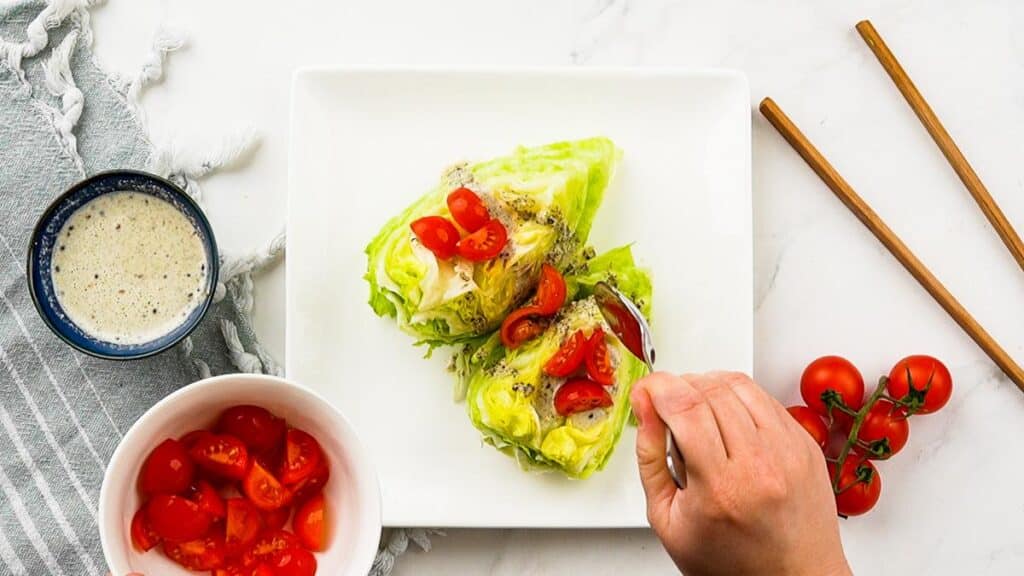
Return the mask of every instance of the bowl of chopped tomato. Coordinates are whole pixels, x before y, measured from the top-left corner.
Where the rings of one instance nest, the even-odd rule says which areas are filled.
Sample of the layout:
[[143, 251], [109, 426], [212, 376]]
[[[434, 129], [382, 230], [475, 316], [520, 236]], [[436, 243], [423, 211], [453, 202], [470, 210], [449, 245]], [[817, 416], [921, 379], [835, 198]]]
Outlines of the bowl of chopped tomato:
[[205, 379], [169, 395], [146, 412], [125, 435], [108, 465], [100, 495], [99, 526], [106, 561], [114, 575], [178, 576], [202, 571], [215, 576], [362, 576], [369, 572], [381, 534], [381, 499], [376, 474], [350, 424], [339, 411], [314, 392], [288, 380], [264, 375], [234, 374]]

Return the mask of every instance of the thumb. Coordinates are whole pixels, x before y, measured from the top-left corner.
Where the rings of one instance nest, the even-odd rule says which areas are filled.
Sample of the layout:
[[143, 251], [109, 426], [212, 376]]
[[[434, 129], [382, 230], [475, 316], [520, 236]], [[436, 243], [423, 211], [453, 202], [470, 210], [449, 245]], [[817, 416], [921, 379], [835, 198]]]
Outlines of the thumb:
[[668, 517], [673, 499], [678, 489], [668, 469], [666, 459], [666, 428], [656, 411], [642, 379], [634, 387], [630, 395], [631, 404], [638, 421], [638, 430], [636, 444], [636, 453], [641, 481], [646, 495], [648, 519], [654, 529], [664, 523]]

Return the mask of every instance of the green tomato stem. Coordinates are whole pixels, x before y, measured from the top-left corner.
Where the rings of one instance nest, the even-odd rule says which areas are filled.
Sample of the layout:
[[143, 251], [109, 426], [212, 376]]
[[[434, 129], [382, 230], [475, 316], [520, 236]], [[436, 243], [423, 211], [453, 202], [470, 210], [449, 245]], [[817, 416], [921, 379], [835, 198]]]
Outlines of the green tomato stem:
[[[877, 401], [885, 395], [885, 390], [888, 378], [883, 376], [868, 399], [859, 410], [855, 412], [844, 406], [845, 411], [849, 411], [850, 415], [854, 417], [848, 437], [836, 460], [832, 486], [834, 493], [839, 494], [843, 491], [839, 489], [839, 482], [842, 475], [842, 470], [846, 460], [852, 448], [856, 445], [860, 428], [865, 418]], [[849, 485], [843, 489], [849, 489]]]

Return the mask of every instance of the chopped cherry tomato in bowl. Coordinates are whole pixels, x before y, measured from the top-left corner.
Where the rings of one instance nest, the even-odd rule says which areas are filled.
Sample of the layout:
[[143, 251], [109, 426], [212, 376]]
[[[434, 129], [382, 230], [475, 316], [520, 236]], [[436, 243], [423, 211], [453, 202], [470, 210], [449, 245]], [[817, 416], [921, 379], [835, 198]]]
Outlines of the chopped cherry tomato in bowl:
[[554, 402], [556, 412], [562, 416], [568, 416], [575, 413], [582, 412], [597, 408], [610, 407], [613, 403], [613, 399], [603, 385], [590, 380], [578, 379], [568, 381], [562, 384], [555, 393]]
[[458, 255], [468, 260], [476, 262], [491, 260], [498, 256], [507, 244], [508, 239], [506, 227], [499, 220], [491, 220], [479, 229], [458, 241], [457, 246]]
[[291, 548], [275, 553], [270, 563], [270, 565], [277, 576], [312, 576], [316, 573], [317, 567], [317, 563], [313, 554], [307, 550], [300, 548]]
[[285, 458], [280, 476], [282, 482], [288, 484], [294, 484], [304, 479], [312, 474], [320, 463], [322, 456], [322, 451], [320, 445], [312, 436], [301, 430], [291, 429], [287, 431], [286, 440]]
[[188, 452], [181, 442], [171, 439], [166, 439], [157, 446], [148, 456], [143, 464], [139, 477], [139, 486], [144, 494], [151, 495], [160, 493], [173, 494], [181, 493], [188, 489], [193, 480], [194, 474], [194, 463], [189, 459]]
[[458, 254], [459, 232], [451, 222], [440, 216], [427, 216], [412, 222], [410, 226], [419, 241], [437, 257], [442, 260], [447, 260]]
[[472, 233], [477, 231], [490, 221], [491, 217], [487, 208], [479, 196], [470, 189], [463, 187], [455, 190], [448, 195], [447, 204], [452, 216], [456, 223], [468, 232]]
[[241, 554], [256, 540], [264, 526], [264, 521], [261, 512], [254, 505], [244, 498], [232, 498], [227, 500], [226, 508], [227, 512], [225, 527], [225, 543], [230, 554], [235, 555]]
[[146, 515], [154, 532], [164, 540], [179, 541], [188, 541], [203, 537], [207, 532], [212, 522], [212, 518], [207, 514], [201, 511], [197, 504], [183, 497], [174, 495], [159, 494], [151, 499], [146, 508]]
[[183, 542], [164, 542], [163, 551], [168, 557], [180, 565], [192, 571], [206, 571], [221, 568], [226, 562], [226, 551], [223, 537], [216, 535], [212, 535]]
[[233, 479], [240, 479], [245, 476], [249, 463], [248, 451], [242, 441], [232, 436], [212, 434], [214, 435], [199, 437], [189, 451], [189, 455], [196, 464], [202, 468], [217, 475]]
[[149, 522], [145, 506], [137, 510], [132, 520], [130, 531], [132, 543], [135, 548], [142, 552], [146, 552], [161, 543], [162, 539], [153, 529]]
[[275, 416], [265, 409], [260, 407], [248, 405], [242, 405], [229, 408], [222, 413], [216, 426], [218, 432], [236, 437], [244, 443], [250, 451], [260, 453], [274, 450], [284, 439], [286, 428], [284, 420]]
[[268, 511], [278, 509], [291, 503], [292, 499], [292, 492], [257, 462], [253, 462], [242, 484], [242, 492], [257, 508]]
[[322, 551], [326, 546], [328, 539], [328, 528], [327, 507], [323, 494], [318, 494], [305, 502], [297, 508], [293, 522], [295, 534], [300, 540], [305, 548], [311, 551]]
[[188, 491], [189, 498], [196, 503], [201, 511], [207, 514], [213, 519], [219, 519], [224, 517], [226, 513], [225, 503], [223, 499], [214, 487], [208, 482], [204, 480], [198, 480]]

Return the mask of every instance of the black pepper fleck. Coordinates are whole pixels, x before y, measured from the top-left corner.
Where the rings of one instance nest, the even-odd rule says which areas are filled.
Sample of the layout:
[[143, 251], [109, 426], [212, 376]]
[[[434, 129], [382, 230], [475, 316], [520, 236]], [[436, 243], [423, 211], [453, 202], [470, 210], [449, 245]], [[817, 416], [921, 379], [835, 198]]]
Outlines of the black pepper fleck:
[[60, 272], [60, 268], [59, 266], [55, 266], [54, 270], [59, 273]]
[[94, 274], [94, 279], [98, 279], [99, 277], [99, 275], [98, 274]]
[[157, 310], [158, 311], [155, 307], [154, 309], [153, 307], [152, 312], [154, 315], [157, 314]]
[[67, 248], [66, 247], [65, 245], [61, 245], [60, 248], [61, 251], [63, 251]]

